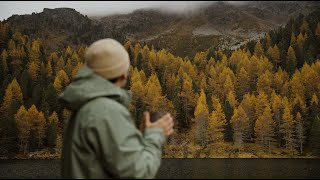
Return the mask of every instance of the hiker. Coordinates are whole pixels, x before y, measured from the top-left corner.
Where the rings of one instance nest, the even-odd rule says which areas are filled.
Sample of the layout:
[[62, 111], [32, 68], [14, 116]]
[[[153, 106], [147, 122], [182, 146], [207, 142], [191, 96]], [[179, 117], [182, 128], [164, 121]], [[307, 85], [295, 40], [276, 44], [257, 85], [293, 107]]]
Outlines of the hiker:
[[135, 123], [128, 109], [131, 97], [130, 92], [124, 89], [127, 81], [130, 62], [128, 53], [120, 43], [112, 39], [104, 39], [94, 42], [87, 50], [85, 56], [85, 63], [74, 78], [72, 83], [65, 89], [59, 97], [64, 103], [67, 109], [72, 110], [72, 115], [65, 130], [62, 154], [62, 178], [154, 178], [159, 168], [161, 162], [162, 146], [166, 140], [173, 132], [173, 119], [169, 113], [154, 122], [150, 123], [150, 116], [149, 112], [144, 112], [143, 125], [144, 129], [140, 130], [136, 127]]

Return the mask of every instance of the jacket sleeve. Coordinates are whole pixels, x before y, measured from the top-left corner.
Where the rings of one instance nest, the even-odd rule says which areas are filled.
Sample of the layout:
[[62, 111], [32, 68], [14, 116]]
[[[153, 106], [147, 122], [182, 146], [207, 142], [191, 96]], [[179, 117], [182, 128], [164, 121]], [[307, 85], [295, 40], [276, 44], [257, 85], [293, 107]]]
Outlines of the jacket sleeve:
[[162, 129], [156, 128], [145, 129], [144, 137], [132, 122], [131, 117], [128, 113], [114, 112], [104, 116], [109, 118], [104, 118], [98, 121], [93, 121], [97, 124], [87, 130], [87, 137], [88, 141], [93, 142], [93, 146], [100, 159], [102, 160], [105, 171], [110, 173], [114, 176], [121, 178], [154, 178], [159, 168], [161, 162], [162, 146], [165, 140]]

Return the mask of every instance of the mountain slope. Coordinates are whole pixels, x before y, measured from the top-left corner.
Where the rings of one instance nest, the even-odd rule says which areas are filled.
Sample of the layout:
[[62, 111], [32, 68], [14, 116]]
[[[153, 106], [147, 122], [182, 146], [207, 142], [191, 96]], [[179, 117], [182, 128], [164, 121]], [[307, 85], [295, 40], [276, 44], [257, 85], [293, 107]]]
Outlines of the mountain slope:
[[64, 47], [68, 44], [74, 45], [81, 44], [87, 45], [100, 38], [110, 37], [118, 40], [123, 43], [127, 40], [151, 44], [157, 49], [165, 48], [176, 55], [193, 57], [195, 52], [205, 50], [211, 47], [229, 48], [233, 49], [238, 47], [248, 41], [263, 36], [265, 32], [285, 24], [290, 17], [295, 17], [300, 13], [307, 14], [313, 10], [320, 7], [318, 2], [267, 2], [250, 2], [237, 5], [225, 2], [212, 3], [196, 12], [183, 14], [168, 13], [155, 9], [141, 9], [128, 14], [106, 16], [102, 18], [89, 18], [70, 8], [61, 8], [51, 9], [45, 8], [43, 12], [30, 15], [14, 15], [6, 20], [15, 31], [19, 31], [32, 37], [40, 37], [44, 39], [48, 51], [52, 51]]
[[239, 5], [235, 5], [224, 2], [218, 2], [202, 8], [197, 13], [184, 15], [164, 13], [158, 10], [139, 10], [126, 15], [110, 16], [100, 19], [100, 23], [104, 24], [104, 28], [110, 31], [113, 29], [122, 34], [121, 39], [129, 39], [152, 44], [158, 49], [166, 47], [169, 51], [181, 56], [192, 55], [197, 51], [204, 50], [212, 46], [217, 46], [223, 48], [232, 48], [239, 47], [238, 44], [243, 43], [260, 36], [272, 29], [285, 24], [290, 17], [294, 17], [301, 13], [307, 14], [313, 9], [319, 8], [319, 2], [252, 2]]
[[103, 36], [104, 31], [99, 23], [96, 23], [87, 17], [81, 14], [74, 9], [68, 8], [62, 8], [50, 9], [46, 8], [40, 13], [33, 13], [30, 15], [13, 15], [4, 22], [10, 24], [14, 31], [18, 31], [24, 34], [28, 35], [33, 38], [37, 37], [43, 39], [47, 51], [52, 51], [63, 48], [68, 44], [75, 45], [85, 43], [83, 44], [87, 44]]

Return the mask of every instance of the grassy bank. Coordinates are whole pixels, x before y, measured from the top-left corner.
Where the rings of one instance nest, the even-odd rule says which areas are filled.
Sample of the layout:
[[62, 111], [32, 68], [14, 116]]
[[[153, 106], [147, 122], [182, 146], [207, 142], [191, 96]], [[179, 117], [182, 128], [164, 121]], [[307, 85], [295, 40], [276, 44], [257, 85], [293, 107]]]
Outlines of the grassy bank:
[[289, 152], [282, 148], [274, 147], [270, 149], [270, 153], [268, 150], [264, 151], [262, 149], [264, 148], [259, 145], [251, 143], [245, 143], [240, 151], [233, 146], [233, 143], [227, 142], [223, 142], [219, 143], [209, 144], [205, 149], [196, 144], [192, 143], [185, 145], [167, 145], [164, 149], [164, 153], [163, 157], [166, 158], [320, 158], [319, 156], [312, 155], [312, 152], [307, 152], [300, 155], [297, 151], [293, 154]]

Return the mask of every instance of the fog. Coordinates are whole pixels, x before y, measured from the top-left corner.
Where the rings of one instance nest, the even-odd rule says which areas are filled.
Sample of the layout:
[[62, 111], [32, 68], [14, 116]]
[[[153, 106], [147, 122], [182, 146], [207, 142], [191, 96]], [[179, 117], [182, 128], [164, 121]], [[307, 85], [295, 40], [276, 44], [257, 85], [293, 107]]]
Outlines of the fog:
[[[156, 8], [166, 12], [175, 13], [188, 13], [197, 11], [201, 7], [209, 5], [218, 1], [0, 1], [0, 20], [6, 19], [14, 14], [22, 15], [23, 14], [39, 13], [43, 11], [43, 8], [51, 8], [66, 7], [73, 8], [83, 14], [90, 16], [101, 16], [115, 14], [120, 14], [129, 13], [137, 9]], [[228, 3], [235, 4], [242, 4], [246, 2], [232, 1], [227, 1]]]

